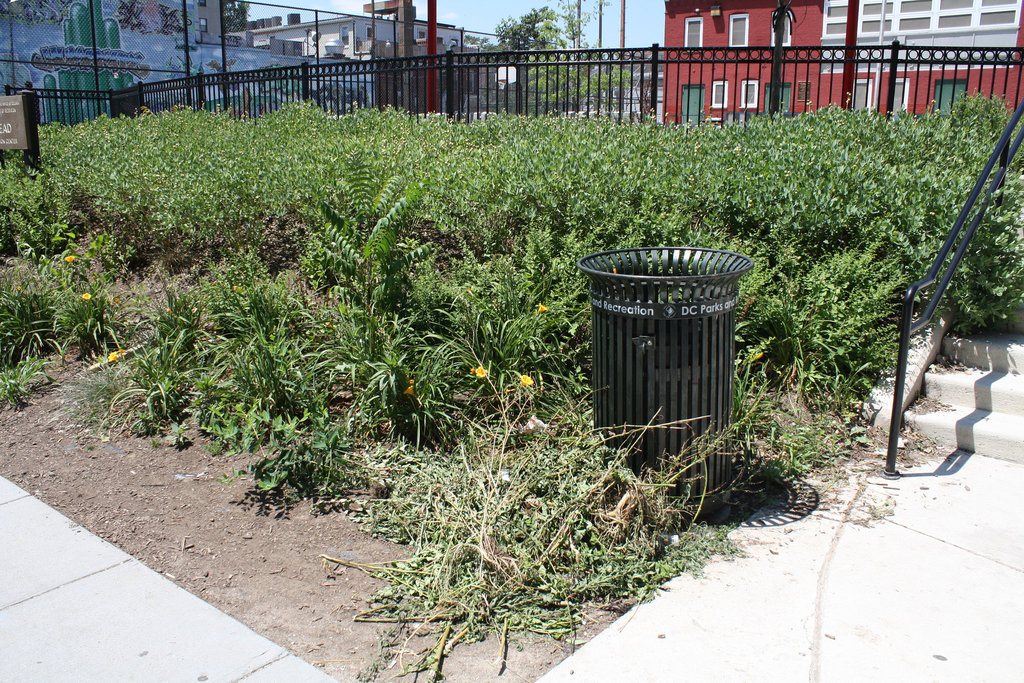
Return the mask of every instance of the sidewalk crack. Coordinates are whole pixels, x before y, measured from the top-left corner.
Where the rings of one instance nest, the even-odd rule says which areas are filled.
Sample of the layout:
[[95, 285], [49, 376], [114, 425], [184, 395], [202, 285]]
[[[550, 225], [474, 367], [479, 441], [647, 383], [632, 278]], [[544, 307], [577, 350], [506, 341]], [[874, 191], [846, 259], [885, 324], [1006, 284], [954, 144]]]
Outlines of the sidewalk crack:
[[814, 629], [811, 650], [811, 665], [809, 673], [809, 683], [820, 683], [820, 656], [821, 642], [823, 635], [823, 608], [825, 589], [828, 583], [831, 565], [841, 537], [850, 520], [853, 509], [866, 489], [866, 484], [863, 480], [859, 482], [857, 491], [844, 508], [840, 522], [833, 536], [819, 572], [816, 590], [814, 617]]

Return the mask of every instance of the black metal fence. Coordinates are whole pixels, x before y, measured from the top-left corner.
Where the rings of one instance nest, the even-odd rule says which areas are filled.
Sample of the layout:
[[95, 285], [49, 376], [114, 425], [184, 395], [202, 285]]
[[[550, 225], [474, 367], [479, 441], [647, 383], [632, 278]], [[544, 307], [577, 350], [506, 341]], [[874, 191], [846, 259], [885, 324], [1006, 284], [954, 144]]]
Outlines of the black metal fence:
[[[267, 69], [207, 74], [138, 85], [115, 93], [37, 90], [44, 102], [81, 97], [81, 113], [73, 106], [70, 118], [60, 118], [62, 109], [55, 107], [45, 121], [79, 122], [89, 113], [125, 114], [143, 107], [158, 112], [177, 107], [229, 111], [237, 117], [257, 117], [295, 101], [311, 101], [336, 116], [364, 107], [393, 107], [418, 115], [436, 112], [466, 122], [498, 114], [577, 117], [606, 117], [622, 121], [652, 121], [681, 125], [740, 123], [766, 111], [772, 90], [777, 87], [782, 114], [796, 114], [836, 105], [918, 114], [947, 109], [958, 96], [975, 93], [1003, 97], [1014, 108], [1022, 99], [1024, 48], [905, 47], [896, 42], [886, 47], [792, 47], [781, 50], [780, 83], [771, 83], [772, 49], [763, 48], [691, 49], [651, 47], [645, 48], [460, 53], [357, 61], [327, 61]], [[843, 93], [843, 71], [855, 68], [853, 92]], [[98, 104], [105, 99], [118, 101], [113, 111]]]
[[[113, 93], [93, 90], [51, 89], [33, 89], [38, 98], [38, 110], [39, 124], [60, 123], [72, 125], [94, 119], [101, 115], [113, 115], [111, 105]], [[12, 95], [22, 90], [4, 85], [4, 95]], [[130, 111], [121, 113], [133, 113], [138, 108], [133, 106]]]

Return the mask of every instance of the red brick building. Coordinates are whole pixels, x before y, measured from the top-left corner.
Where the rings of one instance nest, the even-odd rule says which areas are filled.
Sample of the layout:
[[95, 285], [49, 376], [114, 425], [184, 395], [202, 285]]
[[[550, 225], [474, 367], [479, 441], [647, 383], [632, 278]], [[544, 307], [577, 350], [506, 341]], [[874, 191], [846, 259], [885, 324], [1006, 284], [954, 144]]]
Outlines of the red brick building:
[[[1002, 95], [1015, 103], [1021, 89], [1021, 51], [1009, 49], [1024, 45], [1021, 23], [1021, 0], [889, 0], [861, 0], [856, 75], [851, 99], [853, 107], [921, 113], [933, 108], [945, 108], [960, 94], [971, 92]], [[665, 5], [665, 40], [661, 115], [669, 122], [740, 121], [767, 110], [771, 77], [772, 15], [777, 0], [666, 0]], [[847, 0], [793, 0], [783, 42], [785, 49], [781, 91], [781, 112], [798, 113], [844, 101], [842, 78], [847, 51], [836, 48], [845, 44]], [[890, 50], [894, 40], [909, 49]]]

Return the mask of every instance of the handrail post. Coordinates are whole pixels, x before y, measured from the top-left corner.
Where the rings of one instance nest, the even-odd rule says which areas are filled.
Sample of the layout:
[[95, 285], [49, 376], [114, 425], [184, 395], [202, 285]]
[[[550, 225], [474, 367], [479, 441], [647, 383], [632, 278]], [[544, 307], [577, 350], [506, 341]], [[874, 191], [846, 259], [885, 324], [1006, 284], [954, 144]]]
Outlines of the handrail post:
[[886, 108], [886, 114], [891, 117], [895, 104], [896, 82], [896, 76], [898, 65], [898, 53], [900, 46], [899, 40], [894, 40], [890, 48], [889, 71], [889, 80], [887, 89]]
[[893, 405], [890, 423], [886, 463], [882, 476], [888, 479], [897, 479], [901, 476], [896, 467], [898, 444], [903, 418], [903, 407], [906, 378], [906, 367], [909, 355], [909, 349], [914, 303], [917, 293], [916, 286], [911, 286], [905, 294], [901, 319], [899, 347], [892, 401]]
[[301, 84], [301, 98], [303, 102], [310, 100], [310, 78], [309, 65], [308, 61], [304, 61], [300, 66]]

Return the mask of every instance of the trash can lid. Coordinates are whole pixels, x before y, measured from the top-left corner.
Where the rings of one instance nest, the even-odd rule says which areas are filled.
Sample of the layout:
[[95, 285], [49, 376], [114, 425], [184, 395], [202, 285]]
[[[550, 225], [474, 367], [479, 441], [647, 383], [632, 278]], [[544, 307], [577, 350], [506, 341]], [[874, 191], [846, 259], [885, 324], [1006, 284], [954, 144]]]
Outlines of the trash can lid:
[[612, 250], [592, 254], [579, 260], [577, 266], [596, 283], [685, 285], [707, 285], [724, 286], [735, 283], [754, 266], [753, 261], [749, 257], [729, 251], [694, 247], [656, 247]]

